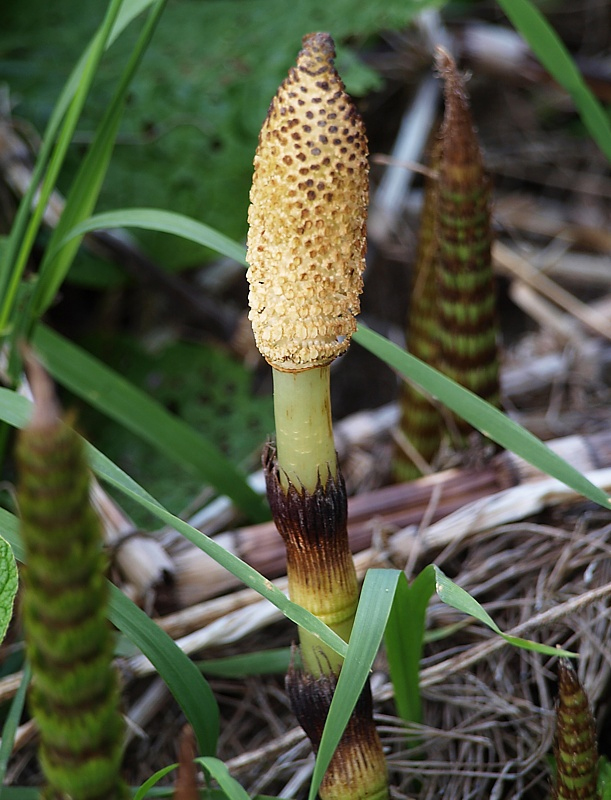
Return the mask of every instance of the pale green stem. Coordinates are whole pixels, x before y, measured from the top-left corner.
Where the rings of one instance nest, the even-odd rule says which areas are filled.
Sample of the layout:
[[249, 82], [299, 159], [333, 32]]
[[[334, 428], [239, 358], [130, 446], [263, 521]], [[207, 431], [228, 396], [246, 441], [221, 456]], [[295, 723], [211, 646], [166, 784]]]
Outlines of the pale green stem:
[[298, 372], [284, 372], [273, 369], [277, 458], [281, 482], [286, 489], [289, 480], [298, 488], [302, 486], [311, 493], [315, 491], [319, 476], [324, 485], [330, 470], [331, 476], [336, 477], [336, 455], [332, 429], [330, 395], [330, 366], [325, 366]]

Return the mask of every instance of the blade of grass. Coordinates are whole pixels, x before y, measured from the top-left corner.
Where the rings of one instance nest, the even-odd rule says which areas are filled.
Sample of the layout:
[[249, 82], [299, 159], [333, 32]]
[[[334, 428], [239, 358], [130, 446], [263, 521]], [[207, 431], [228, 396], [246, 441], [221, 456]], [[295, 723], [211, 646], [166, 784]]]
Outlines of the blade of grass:
[[436, 591], [440, 599], [446, 604], [483, 622], [506, 641], [516, 647], [554, 657], [558, 656], [577, 657], [576, 654], [553, 647], [505, 634], [500, 629], [479, 603], [467, 592], [448, 578], [436, 565], [432, 565], [434, 569]]
[[[194, 664], [165, 632], [115, 586], [109, 583], [109, 603], [108, 616], [111, 622], [128, 637], [153, 664], [194, 728], [202, 754], [214, 754], [218, 737], [219, 725], [218, 706], [208, 683]], [[0, 508], [0, 530], [19, 561], [25, 564], [25, 554], [19, 531], [19, 521], [12, 513]], [[89, 444], [87, 450], [93, 450]]]
[[265, 651], [241, 654], [234, 656], [196, 662], [196, 666], [205, 674], [227, 678], [243, 678], [248, 676], [274, 674], [286, 675], [291, 663], [295, 663], [295, 658], [292, 654], [290, 648], [281, 648]]
[[[35, 196], [42, 179], [51, 154], [57, 133], [68, 108], [79, 87], [83, 75], [98, 41], [99, 28], [71, 73], [54, 108], [44, 133], [41, 147], [34, 168], [30, 185], [20, 204], [8, 238], [3, 256], [0, 260], [0, 319], [9, 320], [13, 301], [7, 294], [7, 287], [15, 267], [15, 263], [24, 238], [29, 217]], [[111, 31], [106, 40], [105, 47], [109, 46], [133, 20], [140, 13], [155, 0], [124, 0], [118, 13]], [[0, 337], [6, 333], [5, 325], [0, 325]]]
[[174, 770], [178, 768], [178, 764], [174, 763], [163, 768], [157, 771], [144, 782], [137, 790], [133, 796], [133, 800], [141, 800], [148, 796], [149, 792], [161, 779]]
[[115, 586], [110, 583], [109, 620], [130, 639], [152, 663], [179, 704], [194, 729], [201, 753], [208, 754], [215, 754], [219, 730], [219, 712], [215, 697], [209, 685], [195, 665], [178, 647], [168, 634], [164, 631]]
[[344, 663], [342, 667], [323, 732], [312, 778], [308, 800], [314, 800], [329, 764], [367, 679], [381, 642], [393, 602], [398, 581], [403, 574], [400, 570], [386, 570], [374, 569], [367, 572], [363, 585], [353, 628]]
[[551, 450], [537, 438], [489, 404], [378, 334], [359, 323], [354, 339], [360, 344], [401, 374], [412, 380], [490, 439], [523, 458], [537, 468], [607, 509], [611, 508], [611, 501], [602, 490], [595, 486], [579, 472]]
[[[274, 605], [289, 619], [309, 631], [341, 656], [345, 657], [348, 645], [327, 626], [309, 612], [289, 600], [286, 595], [253, 568], [225, 549], [215, 541], [164, 509], [157, 501], [109, 459], [89, 443], [85, 442], [86, 451], [91, 468], [97, 476], [134, 500], [151, 513], [165, 525], [169, 525], [206, 553], [240, 580]], [[31, 412], [31, 402], [10, 390], [0, 388], [0, 419], [18, 428], [26, 424]], [[14, 535], [9, 526], [3, 530], [6, 539], [14, 546]], [[0, 523], [4, 517], [0, 508]], [[18, 544], [15, 553], [20, 553]]]
[[[9, 760], [11, 755], [16, 732], [24, 709], [27, 690], [31, 677], [31, 669], [28, 661], [26, 663], [23, 670], [21, 683], [12, 701], [2, 729], [2, 738], [0, 746], [0, 786], [3, 786]], [[4, 794], [1, 789], [0, 794]]]
[[609, 161], [611, 161], [611, 124], [605, 111], [585, 82], [580, 71], [557, 34], [549, 24], [539, 9], [529, 0], [497, 0], [507, 17], [528, 43], [535, 54], [545, 68], [566, 90], [572, 98], [587, 129]]
[[72, 239], [96, 230], [119, 228], [137, 228], [156, 231], [176, 235], [206, 247], [245, 265], [245, 248], [211, 227], [178, 213], [151, 208], [126, 208], [98, 214], [86, 219], [67, 232], [58, 247], [63, 246]]
[[[15, 260], [13, 264], [6, 264], [2, 279], [7, 283], [0, 283], [0, 295], [2, 302], [0, 309], [0, 334], [6, 330], [15, 301], [16, 295], [50, 196], [54, 188], [62, 165], [87, 96], [106, 46], [110, 34], [122, 4], [122, 0], [111, 0], [104, 19], [95, 36], [74, 96], [66, 110], [65, 118], [59, 132], [57, 142], [49, 159], [48, 166], [42, 182], [36, 207], [27, 225], [18, 249], [14, 254]], [[9, 252], [12, 252], [12, 246], [9, 242]]]
[[268, 518], [269, 514], [262, 498], [253, 491], [237, 468], [213, 445], [204, 437], [123, 378], [78, 347], [43, 325], [38, 325], [32, 339], [32, 343], [51, 375], [63, 386], [155, 447], [169, 458], [216, 488], [219, 492], [228, 496], [253, 520], [260, 521]]
[[230, 774], [225, 764], [217, 758], [196, 758], [195, 761], [201, 765], [218, 783], [223, 792], [229, 800], [250, 800], [249, 796], [243, 788]]
[[406, 722], [421, 722], [421, 701], [419, 684], [420, 664], [424, 639], [426, 612], [430, 599], [435, 592], [435, 574], [430, 564], [416, 577], [410, 586], [403, 572], [398, 582], [394, 600], [385, 633], [385, 645], [398, 715]]
[[63, 240], [67, 232], [91, 213], [97, 201], [101, 187], [107, 171], [130, 84], [147, 49], [168, 0], [156, 0], [145, 22], [137, 42], [131, 51], [128, 63], [124, 69], [113, 97], [98, 128], [93, 142], [74, 179], [60, 220], [51, 238], [39, 270], [39, 278], [33, 300], [33, 314], [38, 317], [49, 307], [66, 275], [77, 251], [82, 237], [73, 238], [55, 254], [58, 243]]

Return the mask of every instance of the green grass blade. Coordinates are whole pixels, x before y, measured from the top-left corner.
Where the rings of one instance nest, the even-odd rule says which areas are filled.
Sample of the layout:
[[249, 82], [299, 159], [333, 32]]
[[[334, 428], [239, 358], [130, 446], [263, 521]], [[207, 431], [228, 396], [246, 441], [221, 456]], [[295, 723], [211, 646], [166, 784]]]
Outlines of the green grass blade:
[[[13, 300], [7, 293], [7, 287], [15, 270], [15, 264], [24, 239], [34, 198], [43, 177], [52, 152], [57, 134], [66, 113], [81, 83], [82, 77], [90, 61], [93, 49], [97, 46], [99, 29], [94, 35], [69, 77], [54, 108], [44, 133], [41, 147], [34, 168], [30, 185], [20, 204], [8, 238], [6, 248], [0, 263], [0, 319], [9, 321]], [[106, 38], [105, 47], [107, 48], [139, 14], [155, 0], [124, 0], [115, 19], [112, 29]], [[5, 324], [0, 327], [0, 337], [6, 333]]]
[[206, 675], [227, 678], [242, 678], [250, 676], [274, 674], [285, 675], [289, 668], [290, 664], [295, 662], [295, 658], [292, 654], [290, 648], [280, 648], [257, 652], [241, 654], [224, 658], [196, 662], [196, 666]]
[[250, 800], [249, 796], [243, 788], [230, 774], [225, 764], [217, 758], [196, 758], [195, 761], [201, 765], [218, 783], [224, 793], [229, 800]]
[[435, 576], [436, 591], [440, 599], [446, 604], [475, 618], [484, 623], [511, 645], [527, 650], [554, 657], [558, 656], [577, 657], [574, 653], [505, 634], [500, 629], [479, 603], [467, 592], [448, 578], [437, 566], [433, 565]]
[[[173, 528], [223, 566], [240, 580], [274, 605], [290, 620], [309, 631], [344, 658], [349, 647], [339, 636], [309, 612], [289, 600], [286, 595], [253, 568], [225, 549], [215, 541], [172, 514], [164, 508], [129, 476], [89, 443], [85, 443], [89, 463], [96, 475], [138, 503], [163, 523]], [[10, 390], [0, 389], [0, 419], [18, 428], [26, 424], [31, 412], [31, 402]], [[6, 539], [13, 545], [14, 535], [10, 526], [2, 531]], [[0, 525], [3, 519], [2, 509], [0, 509]]]
[[[128, 637], [153, 664], [181, 707], [194, 729], [202, 753], [215, 753], [219, 727], [218, 706], [209, 685], [196, 666], [178, 647], [172, 639], [114, 585], [110, 583], [109, 620]], [[23, 562], [25, 555], [19, 532], [19, 523], [16, 517], [4, 509], [0, 509], [0, 530], [11, 547], [16, 558]]]
[[59, 131], [58, 139], [50, 159], [43, 179], [37, 204], [26, 228], [13, 265], [7, 265], [3, 276], [7, 284], [0, 284], [0, 295], [2, 299], [0, 310], [0, 332], [5, 331], [16, 299], [18, 289], [50, 196], [54, 188], [87, 96], [106, 46], [110, 34], [121, 6], [123, 0], [111, 0], [104, 19], [95, 36], [90, 50], [76, 91], [66, 111], [65, 117]]
[[353, 339], [407, 378], [408, 377], [486, 436], [524, 459], [537, 468], [607, 509], [611, 508], [611, 500], [602, 490], [595, 486], [580, 473], [533, 435], [489, 404], [378, 334], [360, 323]]
[[385, 634], [385, 645], [398, 715], [406, 722], [421, 722], [421, 701], [419, 684], [420, 664], [424, 639], [426, 612], [430, 599], [435, 592], [435, 576], [432, 566], [428, 565], [409, 586], [404, 573], [400, 577]]
[[367, 572], [363, 585], [350, 641], [324, 728], [316, 761], [309, 794], [309, 800], [314, 800], [326, 771], [366, 681], [379, 648], [390, 613], [397, 585], [403, 573], [399, 570], [386, 570], [374, 569]]
[[178, 764], [174, 763], [163, 768], [157, 771], [144, 782], [138, 789], [133, 796], [133, 800], [142, 800], [147, 796], [149, 792], [157, 783], [160, 780], [172, 771], [178, 768]]
[[36, 329], [32, 341], [50, 373], [59, 383], [155, 447], [172, 461], [176, 462], [216, 488], [219, 492], [228, 496], [253, 520], [260, 521], [269, 518], [263, 499], [252, 490], [242, 473], [213, 445], [204, 437], [105, 365], [50, 329], [40, 324]]
[[182, 214], [151, 208], [130, 208], [97, 214], [83, 221], [66, 234], [59, 246], [63, 246], [74, 237], [80, 237], [86, 233], [97, 230], [117, 228], [137, 228], [162, 232], [175, 235], [209, 248], [240, 263], [245, 264], [245, 248], [228, 237], [212, 228]]
[[194, 664], [165, 632], [115, 586], [111, 584], [109, 603], [109, 620], [131, 640], [152, 663], [178, 702], [195, 732], [201, 753], [208, 754], [215, 754], [219, 730], [219, 715], [217, 703], [208, 683]]
[[[2, 739], [0, 747], [0, 787], [4, 784], [8, 763], [11, 755], [16, 732], [20, 721], [25, 704], [26, 695], [31, 676], [31, 669], [28, 661], [26, 662], [19, 687], [12, 701], [2, 729]], [[0, 788], [0, 795], [4, 794]]]
[[559, 37], [536, 6], [529, 0], [498, 0], [499, 4], [508, 18], [528, 43], [535, 54], [545, 68], [566, 90], [571, 96], [587, 129], [609, 161], [611, 161], [611, 124], [603, 108], [585, 82], [577, 66]]
[[157, 0], [146, 21], [136, 44], [131, 52], [129, 61], [122, 74], [112, 100], [98, 128], [93, 142], [74, 179], [60, 220], [51, 238], [39, 271], [39, 277], [34, 298], [34, 316], [40, 316], [52, 302], [69, 269], [80, 244], [81, 237], [73, 238], [54, 257], [58, 242], [62, 241], [68, 231], [88, 216], [94, 208], [108, 168], [124, 106], [125, 100], [130, 84], [148, 46], [166, 4], [167, 0]]

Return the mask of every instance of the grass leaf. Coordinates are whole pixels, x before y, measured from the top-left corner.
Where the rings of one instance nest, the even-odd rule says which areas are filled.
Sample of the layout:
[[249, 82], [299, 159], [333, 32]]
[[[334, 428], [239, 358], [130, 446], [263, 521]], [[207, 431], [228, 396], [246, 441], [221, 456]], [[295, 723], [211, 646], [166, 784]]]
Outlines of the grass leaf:
[[368, 571], [364, 581], [348, 648], [325, 724], [316, 761], [309, 794], [309, 800], [314, 800], [329, 764], [367, 679], [382, 639], [391, 610], [397, 585], [403, 573], [399, 570], [374, 569]]
[[426, 612], [430, 599], [435, 592], [435, 574], [430, 564], [415, 578], [410, 586], [402, 573], [398, 582], [394, 600], [385, 633], [385, 645], [398, 715], [406, 722], [421, 722], [421, 701], [419, 684], [420, 668], [426, 621]]
[[80, 166], [71, 186], [62, 215], [49, 243], [39, 270], [39, 278], [34, 297], [34, 315], [38, 316], [46, 310], [52, 302], [71, 265], [80, 243], [81, 238], [73, 238], [58, 251], [57, 243], [63, 240], [67, 232], [91, 213], [97, 201], [101, 187], [107, 171], [124, 107], [125, 100], [130, 84], [148, 46], [166, 4], [167, 0], [157, 0], [131, 53], [111, 101], [98, 128], [93, 142]]
[[245, 264], [245, 248], [225, 235], [206, 225], [184, 215], [173, 212], [152, 208], [128, 208], [98, 214], [83, 221], [66, 234], [59, 246], [64, 246], [73, 238], [80, 237], [86, 233], [97, 230], [119, 228], [138, 228], [172, 234], [209, 248], [240, 263]]
[[[6, 774], [8, 763], [11, 756], [16, 732], [20, 721], [25, 704], [26, 695], [31, 677], [31, 668], [29, 662], [26, 662], [22, 675], [21, 683], [11, 703], [2, 728], [2, 738], [0, 746], [0, 786], [3, 786]], [[0, 793], [4, 797], [3, 788]]]
[[196, 758], [195, 761], [201, 765], [217, 782], [229, 800], [250, 800], [249, 796], [243, 788], [230, 774], [225, 764], [217, 758]]
[[537, 57], [545, 68], [566, 90], [571, 96], [587, 129], [609, 161], [611, 161], [611, 125], [608, 117], [603, 108], [584, 81], [580, 71], [561, 40], [537, 7], [529, 0], [498, 0], [499, 4], [508, 18], [528, 43]]
[[440, 599], [448, 605], [481, 621], [511, 645], [527, 650], [555, 657], [561, 656], [576, 657], [575, 653], [505, 634], [499, 628], [493, 620], [478, 602], [467, 592], [448, 578], [437, 566], [433, 564], [435, 575], [436, 591]]
[[[180, 706], [194, 729], [202, 753], [211, 754], [215, 753], [219, 727], [218, 706], [209, 685], [196, 666], [178, 647], [171, 638], [113, 584], [109, 584], [110, 591], [108, 616], [112, 623], [128, 637], [153, 664]], [[24, 563], [25, 554], [19, 531], [19, 521], [12, 513], [0, 508], [0, 529], [17, 559]], [[94, 449], [87, 445], [87, 451]]]
[[133, 800], [143, 800], [148, 795], [150, 790], [164, 777], [172, 771], [178, 768], [178, 764], [174, 763], [163, 768], [157, 771], [144, 782], [138, 789], [133, 796]]
[[254, 522], [269, 518], [269, 514], [262, 498], [251, 489], [242, 473], [213, 445], [205, 438], [125, 379], [77, 346], [45, 326], [38, 325], [32, 339], [32, 343], [51, 375], [62, 385], [155, 447], [167, 457], [215, 487], [220, 493], [229, 496]]
[[[223, 566], [240, 580], [274, 605], [289, 619], [309, 631], [341, 656], [345, 657], [348, 646], [339, 636], [309, 612], [288, 599], [286, 595], [253, 568], [225, 549], [213, 539], [205, 535], [165, 509], [135, 481], [89, 443], [85, 442], [87, 456], [91, 467], [96, 475], [135, 501], [164, 524], [169, 525]], [[0, 388], [0, 419], [19, 428], [26, 424], [32, 403], [12, 391]], [[5, 537], [12, 545], [14, 536], [10, 527], [4, 531]], [[2, 519], [2, 509], [0, 509], [0, 523]]]
[[574, 468], [533, 435], [494, 407], [375, 332], [360, 323], [353, 339], [377, 356], [402, 375], [412, 380], [490, 439], [523, 458], [537, 468], [607, 509], [611, 508], [611, 501], [602, 490], [595, 486]]

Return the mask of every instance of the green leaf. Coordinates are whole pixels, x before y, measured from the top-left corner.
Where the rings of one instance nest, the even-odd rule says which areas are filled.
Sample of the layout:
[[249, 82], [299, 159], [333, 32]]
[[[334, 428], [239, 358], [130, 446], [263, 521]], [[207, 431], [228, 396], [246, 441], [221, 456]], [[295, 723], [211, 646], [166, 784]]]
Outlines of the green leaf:
[[265, 651], [241, 654], [224, 658], [196, 662], [196, 666], [205, 674], [227, 678], [240, 678], [257, 675], [277, 674], [285, 675], [291, 663], [296, 661], [289, 648], [280, 648]]
[[216, 230], [184, 215], [152, 208], [130, 208], [97, 214], [85, 220], [66, 234], [58, 247], [64, 246], [72, 239], [96, 230], [119, 228], [138, 228], [172, 234], [209, 248], [220, 254], [233, 259], [239, 263], [246, 264], [244, 247]]
[[601, 756], [599, 763], [598, 788], [600, 795], [600, 800], [611, 800], [611, 764], [605, 756]]
[[180, 649], [168, 634], [164, 631], [115, 586], [110, 583], [109, 611], [108, 615], [111, 622], [131, 640], [151, 662], [174, 696], [194, 729], [201, 753], [208, 754], [215, 754], [219, 730], [219, 715], [217, 703], [208, 683], [194, 664]]
[[[25, 704], [26, 695], [31, 676], [31, 669], [30, 664], [26, 662], [22, 675], [22, 679], [18, 689], [12, 701], [2, 729], [2, 739], [0, 747], [0, 786], [3, 786], [6, 774], [8, 763], [12, 752], [15, 736], [22, 714]], [[0, 789], [0, 795], [4, 797], [3, 789]]]
[[430, 599], [435, 592], [435, 574], [430, 564], [417, 577], [410, 586], [403, 572], [398, 582], [394, 600], [385, 633], [385, 645], [398, 715], [406, 722], [421, 722], [421, 701], [419, 684], [420, 668], [426, 621], [426, 612]]
[[201, 758], [199, 757], [194, 760], [201, 765], [217, 782], [229, 800], [250, 800], [249, 796], [243, 788], [230, 774], [225, 764], [218, 759], [207, 757]]
[[510, 644], [523, 649], [555, 657], [563, 656], [570, 657], [578, 657], [575, 653], [512, 636], [503, 633], [484, 609], [471, 595], [448, 578], [437, 566], [433, 565], [435, 573], [436, 591], [440, 599], [448, 605], [481, 621]]
[[149, 44], [166, 4], [167, 0], [157, 0], [130, 55], [129, 61], [122, 74], [112, 99], [96, 132], [95, 138], [72, 183], [62, 215], [49, 243], [39, 270], [39, 280], [35, 289], [33, 314], [40, 316], [52, 303], [60, 286], [69, 270], [80, 243], [80, 238], [74, 239], [59, 249], [56, 244], [64, 239], [68, 231], [90, 214], [95, 206], [111, 157], [129, 86]]
[[578, 68], [557, 34], [546, 20], [539, 9], [529, 0], [498, 0], [499, 4], [508, 18], [528, 43], [545, 68], [570, 94], [589, 132], [607, 158], [611, 162], [611, 124], [603, 108], [585, 82]]
[[[194, 730], [202, 753], [215, 753], [218, 735], [218, 706], [209, 685], [193, 662], [185, 655], [170, 637], [116, 587], [110, 583], [109, 618], [140, 650], [152, 663], [178, 702]], [[6, 510], [0, 508], [0, 529], [19, 560], [24, 562], [25, 555], [19, 532], [18, 518]], [[105, 458], [97, 452], [95, 459], [103, 463]], [[89, 455], [95, 449], [88, 445]]]
[[18, 586], [18, 574], [14, 556], [9, 543], [4, 539], [0, 537], [0, 643], [4, 639], [9, 624], [12, 617], [14, 601]]
[[309, 800], [314, 800], [329, 764], [367, 679], [375, 657], [378, 651], [391, 610], [397, 585], [403, 573], [399, 570], [388, 570], [374, 569], [367, 572], [363, 585], [350, 641], [324, 728], [317, 756], [309, 794]]
[[[18, 289], [47, 205], [59, 174], [104, 50], [122, 4], [122, 0], [111, 0], [104, 18], [95, 35], [84, 60], [82, 71], [72, 97], [65, 107], [65, 114], [59, 114], [58, 107], [48, 127], [43, 147], [37, 163], [33, 182], [33, 192], [38, 186], [37, 175], [41, 174], [48, 158], [48, 164], [40, 188], [35, 210], [28, 223], [26, 221], [30, 206], [17, 216], [15, 235], [11, 234], [7, 253], [0, 274], [0, 334], [4, 332], [11, 315]], [[57, 140], [51, 152], [53, 142], [49, 131], [59, 131]], [[27, 195], [30, 205], [33, 196], [30, 191]]]
[[579, 472], [534, 436], [491, 405], [372, 330], [359, 323], [358, 329], [353, 338], [361, 345], [377, 356], [402, 375], [412, 380], [490, 439], [523, 458], [537, 468], [607, 509], [611, 508], [611, 501], [604, 492], [589, 481]]
[[151, 788], [155, 786], [159, 780], [172, 771], [178, 768], [178, 764], [174, 763], [157, 771], [141, 785], [133, 796], [133, 800], [143, 800], [148, 794]]
[[154, 446], [167, 457], [201, 478], [203, 482], [212, 484], [220, 493], [229, 496], [253, 521], [262, 521], [270, 516], [262, 498], [251, 489], [245, 478], [223, 454], [206, 439], [130, 383], [81, 349], [47, 327], [38, 324], [32, 342], [51, 375], [62, 385]]
[[[288, 599], [285, 594], [253, 568], [225, 549], [213, 539], [205, 535], [165, 509], [130, 477], [89, 443], [85, 443], [88, 460], [95, 474], [138, 503], [163, 523], [170, 526], [206, 553], [245, 584], [267, 599], [289, 619], [309, 631], [341, 656], [345, 657], [348, 645], [327, 626], [309, 612]], [[27, 409], [31, 407], [31, 402], [9, 390], [0, 389], [0, 418], [12, 425], [23, 426], [29, 417]]]

